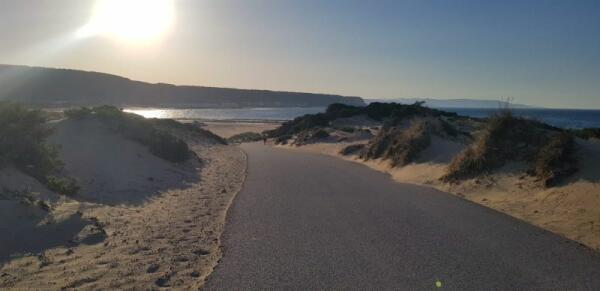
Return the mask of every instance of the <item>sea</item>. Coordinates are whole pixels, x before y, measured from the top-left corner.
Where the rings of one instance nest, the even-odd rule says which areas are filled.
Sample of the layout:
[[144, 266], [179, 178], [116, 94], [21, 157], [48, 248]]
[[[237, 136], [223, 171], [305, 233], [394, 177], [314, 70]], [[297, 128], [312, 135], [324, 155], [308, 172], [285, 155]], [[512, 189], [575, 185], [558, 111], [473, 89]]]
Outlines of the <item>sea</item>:
[[[126, 108], [125, 111], [135, 113], [148, 118], [163, 118], [196, 120], [229, 120], [252, 121], [286, 121], [305, 114], [312, 114], [326, 111], [324, 107], [294, 107], [292, 108], [206, 108], [184, 109], [162, 108]], [[527, 118], [538, 120], [554, 126], [565, 128], [581, 128], [600, 127], [600, 110], [565, 109], [513, 108], [512, 111], [515, 115]], [[439, 109], [451, 112], [455, 112], [461, 115], [480, 118], [488, 117], [498, 111], [498, 109], [486, 108], [437, 108]]]

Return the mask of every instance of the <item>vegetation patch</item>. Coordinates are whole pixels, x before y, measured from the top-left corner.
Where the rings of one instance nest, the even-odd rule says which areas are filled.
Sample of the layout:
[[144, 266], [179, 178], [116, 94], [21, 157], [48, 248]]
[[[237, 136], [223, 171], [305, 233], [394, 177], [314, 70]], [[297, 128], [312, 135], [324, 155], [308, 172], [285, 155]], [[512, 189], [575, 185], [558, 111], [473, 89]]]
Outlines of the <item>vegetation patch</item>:
[[600, 128], [583, 128], [585, 129], [581, 129], [571, 130], [572, 133], [578, 137], [584, 139], [588, 140], [591, 139], [600, 139]]
[[60, 175], [64, 165], [58, 158], [58, 149], [47, 142], [48, 137], [52, 134], [52, 130], [46, 121], [47, 117], [43, 111], [39, 110], [29, 109], [19, 104], [6, 102], [0, 102], [0, 168], [8, 166], [13, 166], [36, 179], [45, 184], [52, 190], [59, 188], [65, 190], [69, 190], [59, 194], [74, 195], [79, 188], [74, 180], [70, 178]]
[[303, 145], [315, 142], [330, 137], [330, 135], [328, 131], [322, 128], [314, 128], [316, 129], [307, 130], [303, 131], [298, 134], [297, 135], [295, 141], [294, 139], [294, 144], [297, 145]]
[[259, 141], [263, 140], [263, 135], [259, 133], [253, 132], [244, 132], [232, 136], [227, 139], [229, 143], [239, 143], [252, 142]]
[[80, 188], [75, 179], [68, 177], [64, 177], [49, 175], [51, 176], [47, 176], [47, 185], [49, 189], [56, 193], [61, 195], [74, 196], [79, 192]]
[[364, 149], [366, 145], [364, 144], [354, 144], [345, 147], [339, 152], [340, 154], [345, 156], [354, 155], [359, 153]]
[[354, 106], [337, 103], [329, 105], [325, 113], [310, 114], [295, 118], [294, 120], [283, 123], [279, 128], [265, 132], [271, 138], [275, 138], [278, 143], [286, 142], [290, 138], [304, 131], [330, 126], [331, 121], [340, 118], [345, 118], [360, 115], [365, 115], [374, 120], [385, 122], [393, 125], [414, 117], [423, 117], [430, 116], [437, 117], [442, 116], [453, 117], [457, 117], [456, 113], [445, 112], [440, 110], [424, 107], [422, 102], [418, 102], [413, 104], [383, 103], [374, 102], [366, 106]]
[[369, 143], [362, 152], [360, 157], [366, 160], [375, 159], [379, 159], [390, 160], [392, 167], [403, 166], [415, 161], [421, 152], [431, 145], [431, 137], [433, 134], [445, 137], [456, 134], [456, 130], [452, 128], [452, 126], [437, 118], [430, 117], [428, 118], [416, 118], [410, 121], [408, 126], [397, 125], [395, 126], [385, 126]]
[[573, 174], [577, 171], [577, 158], [575, 157], [576, 149], [574, 136], [572, 134], [565, 132], [559, 132], [561, 133], [554, 134], [545, 145], [541, 147], [536, 157], [533, 173], [535, 176], [540, 178], [544, 186], [549, 187], [554, 186], [563, 179]]
[[[543, 180], [546, 185], [554, 183], [559, 179], [574, 173], [572, 161], [575, 149], [573, 134], [540, 122], [513, 116], [509, 110], [503, 110], [488, 119], [484, 127], [470, 146], [456, 156], [449, 165], [447, 173], [442, 179], [451, 182], [471, 178], [488, 173], [502, 166], [508, 161], [524, 161], [535, 165], [531, 173]], [[568, 160], [568, 164], [560, 164]]]

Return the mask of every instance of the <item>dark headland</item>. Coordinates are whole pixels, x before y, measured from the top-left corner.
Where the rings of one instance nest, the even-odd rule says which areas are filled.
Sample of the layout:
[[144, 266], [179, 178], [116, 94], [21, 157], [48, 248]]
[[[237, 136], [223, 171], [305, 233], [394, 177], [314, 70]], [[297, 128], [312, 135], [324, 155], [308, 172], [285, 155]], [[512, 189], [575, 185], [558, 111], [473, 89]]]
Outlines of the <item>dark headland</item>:
[[0, 100], [17, 101], [34, 105], [63, 107], [99, 105], [107, 104], [118, 106], [165, 107], [186, 108], [281, 107], [324, 107], [333, 103], [340, 103], [358, 106], [365, 105], [363, 98], [327, 94], [225, 88], [197, 86], [178, 86], [170, 84], [160, 83], [155, 84], [132, 80], [119, 76], [103, 73], [77, 70], [5, 65], [0, 65]]

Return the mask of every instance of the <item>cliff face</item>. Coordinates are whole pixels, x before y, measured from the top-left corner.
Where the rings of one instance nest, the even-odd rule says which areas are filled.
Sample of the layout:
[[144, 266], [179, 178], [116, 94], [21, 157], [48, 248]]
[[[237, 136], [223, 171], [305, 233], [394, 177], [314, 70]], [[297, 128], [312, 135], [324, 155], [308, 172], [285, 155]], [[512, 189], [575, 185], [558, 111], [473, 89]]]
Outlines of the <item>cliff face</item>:
[[349, 97], [337, 95], [274, 91], [192, 86], [177, 86], [169, 84], [154, 84], [131, 80], [123, 77], [102, 73], [73, 70], [4, 65], [0, 65], [0, 100], [9, 100], [48, 106], [68, 106], [108, 104], [118, 106], [211, 107], [297, 107], [326, 106], [333, 103], [341, 103], [358, 106], [366, 105], [361, 97]]

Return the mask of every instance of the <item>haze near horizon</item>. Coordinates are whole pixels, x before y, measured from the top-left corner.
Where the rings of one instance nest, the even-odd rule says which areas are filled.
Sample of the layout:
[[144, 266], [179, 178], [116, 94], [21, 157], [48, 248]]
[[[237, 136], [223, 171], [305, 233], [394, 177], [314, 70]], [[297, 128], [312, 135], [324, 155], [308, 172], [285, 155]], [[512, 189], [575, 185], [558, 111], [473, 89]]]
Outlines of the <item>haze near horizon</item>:
[[477, 1], [378, 1], [369, 3], [358, 1], [272, 1], [110, 0], [82, 1], [78, 0], [28, 1], [6, 0], [1, 4], [0, 15], [0, 63], [90, 70], [120, 75], [136, 80], [179, 84], [327, 93], [374, 98], [404, 98], [409, 97], [450, 99], [457, 98], [490, 99], [512, 96], [516, 103], [547, 107], [582, 108], [600, 108], [600, 39], [596, 37], [600, 29], [600, 3], [593, 1], [509, 1], [484, 3]]

